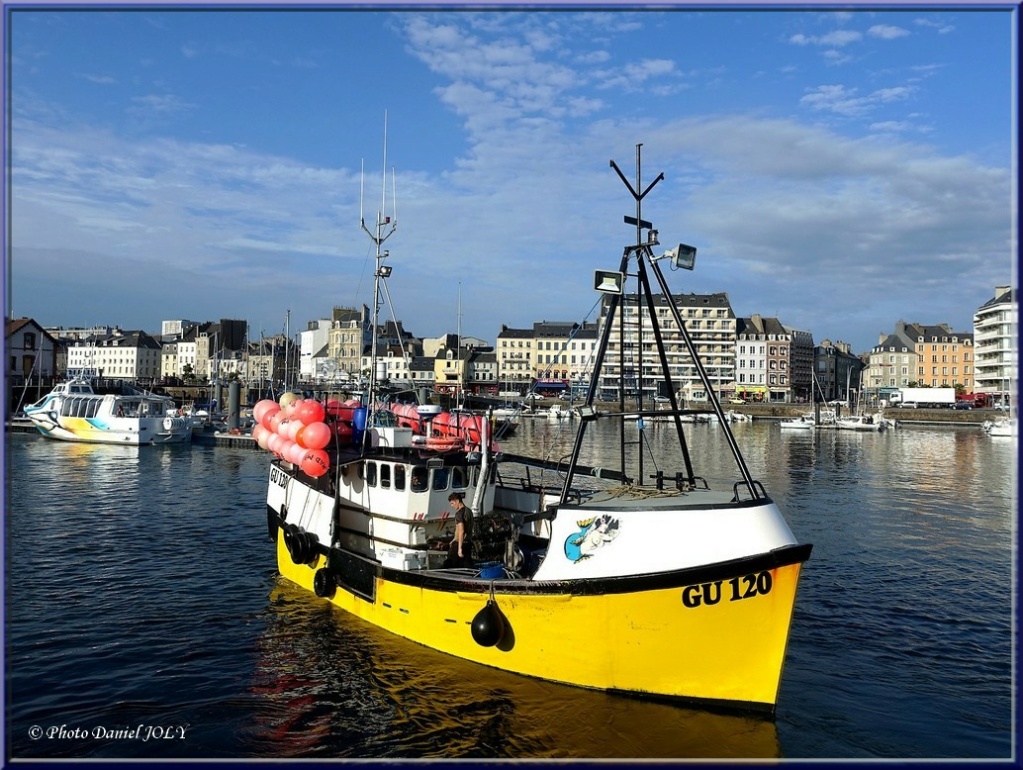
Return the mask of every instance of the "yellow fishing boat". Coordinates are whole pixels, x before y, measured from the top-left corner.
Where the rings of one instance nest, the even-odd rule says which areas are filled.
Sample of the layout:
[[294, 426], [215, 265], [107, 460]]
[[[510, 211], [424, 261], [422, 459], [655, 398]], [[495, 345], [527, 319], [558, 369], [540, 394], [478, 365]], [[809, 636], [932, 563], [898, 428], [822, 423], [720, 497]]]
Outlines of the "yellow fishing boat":
[[[610, 162], [636, 201], [636, 241], [625, 247], [617, 270], [597, 271], [593, 286], [604, 295], [599, 340], [588, 391], [572, 425], [576, 432], [571, 456], [554, 468], [542, 459], [501, 452], [490, 435], [490, 420], [447, 413], [426, 403], [414, 408], [389, 403], [371, 378], [365, 403], [312, 404], [293, 397], [256, 405], [256, 439], [272, 451], [267, 498], [267, 527], [282, 577], [370, 623], [426, 646], [483, 665], [575, 686], [768, 714], [774, 714], [802, 564], [808, 559], [812, 546], [798, 542], [762, 483], [752, 477], [677, 307], [654, 302], [654, 292], [671, 297], [659, 262], [692, 269], [696, 250], [682, 244], [658, 257], [656, 231], [642, 217], [641, 200], [664, 175], [639, 194], [640, 156], [637, 148], [637, 188]], [[734, 462], [734, 482], [722, 489], [714, 489], [697, 470], [701, 447], [689, 445], [673, 388], [669, 408], [607, 414], [593, 408], [599, 383], [627, 371], [623, 365], [605, 367], [631, 276], [639, 282], [636, 297], [649, 302], [658, 360], [668, 368], [660, 323], [674, 322], [718, 418], [708, 430], [723, 430]], [[674, 423], [682, 467], [644, 475], [642, 446], [622, 443], [620, 468], [591, 468], [582, 462], [588, 429], [598, 420], [641, 422], [655, 414]], [[370, 234], [377, 246], [376, 297], [390, 272], [382, 246], [396, 222], [381, 212]], [[470, 512], [461, 516], [467, 538], [464, 558], [455, 556], [456, 517], [448, 500], [463, 496]]]

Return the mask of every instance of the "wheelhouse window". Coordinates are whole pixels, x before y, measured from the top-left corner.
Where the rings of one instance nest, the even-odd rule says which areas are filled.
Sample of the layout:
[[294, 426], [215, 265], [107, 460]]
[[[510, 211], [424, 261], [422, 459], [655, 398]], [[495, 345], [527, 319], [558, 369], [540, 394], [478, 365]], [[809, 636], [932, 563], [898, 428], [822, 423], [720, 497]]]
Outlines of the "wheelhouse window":
[[468, 485], [468, 477], [467, 468], [464, 466], [455, 466], [451, 468], [451, 488], [454, 490], [464, 490]]
[[450, 469], [446, 467], [436, 468], [433, 470], [432, 483], [432, 489], [436, 491], [445, 490], [448, 488], [449, 481]]

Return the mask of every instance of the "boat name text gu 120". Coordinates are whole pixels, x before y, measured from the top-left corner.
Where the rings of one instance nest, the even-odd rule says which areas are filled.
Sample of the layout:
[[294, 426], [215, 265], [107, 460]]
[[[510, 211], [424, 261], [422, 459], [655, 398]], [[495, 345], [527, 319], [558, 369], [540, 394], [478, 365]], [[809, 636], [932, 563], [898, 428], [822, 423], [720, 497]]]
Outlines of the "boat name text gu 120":
[[291, 477], [276, 466], [271, 466], [270, 475], [270, 482], [283, 488], [287, 488]]
[[[731, 578], [727, 582], [731, 589], [728, 601], [734, 602], [770, 593], [773, 585], [773, 580], [769, 571], [763, 571], [756, 575], [752, 574]], [[708, 606], [719, 604], [722, 597], [722, 580], [687, 586], [683, 589], [681, 599], [684, 606], [688, 608], [695, 608], [704, 604]]]

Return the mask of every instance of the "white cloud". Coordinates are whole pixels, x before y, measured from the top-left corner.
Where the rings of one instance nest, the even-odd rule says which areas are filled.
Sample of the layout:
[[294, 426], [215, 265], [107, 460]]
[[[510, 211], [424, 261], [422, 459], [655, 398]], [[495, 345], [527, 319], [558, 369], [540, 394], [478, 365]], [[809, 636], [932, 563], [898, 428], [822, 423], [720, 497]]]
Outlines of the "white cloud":
[[132, 111], [148, 113], [177, 113], [187, 111], [194, 106], [174, 95], [167, 94], [161, 95], [150, 94], [143, 96], [131, 98], [132, 103], [138, 106]]
[[944, 21], [938, 22], [925, 18], [919, 18], [914, 20], [914, 24], [936, 30], [940, 35], [949, 34], [955, 30], [955, 26]]
[[891, 40], [910, 35], [911, 33], [903, 28], [891, 25], [875, 25], [870, 27], [867, 31], [868, 36], [886, 40]]
[[789, 42], [798, 45], [808, 45], [841, 47], [855, 42], [859, 42], [862, 38], [861, 33], [850, 30], [836, 30], [819, 36], [805, 35], [801, 33], [793, 35], [789, 38]]
[[114, 84], [117, 82], [115, 78], [107, 75], [96, 75], [87, 73], [83, 73], [77, 76], [92, 83], [99, 85], [109, 85]]
[[865, 96], [858, 96], [858, 89], [839, 85], [822, 85], [811, 89], [800, 99], [800, 103], [815, 110], [823, 110], [846, 116], [862, 116], [880, 105], [893, 102], [906, 100], [913, 92], [913, 88], [902, 86], [877, 90]]

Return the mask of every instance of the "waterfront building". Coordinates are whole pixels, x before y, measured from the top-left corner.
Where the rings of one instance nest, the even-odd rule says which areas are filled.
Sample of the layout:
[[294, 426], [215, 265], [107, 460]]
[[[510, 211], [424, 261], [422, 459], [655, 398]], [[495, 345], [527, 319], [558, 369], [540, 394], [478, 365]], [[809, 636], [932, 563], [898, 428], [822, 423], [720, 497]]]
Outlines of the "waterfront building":
[[776, 318], [765, 318], [756, 313], [748, 317], [737, 318], [735, 322], [736, 335], [734, 359], [735, 363], [734, 393], [748, 399], [765, 402], [805, 402], [810, 398], [814, 352], [812, 336], [809, 332], [794, 329], [783, 324]]
[[576, 323], [544, 320], [533, 324], [532, 335], [532, 373], [538, 388], [550, 391], [566, 389], [571, 383], [589, 383], [597, 339], [597, 323]]
[[[464, 346], [466, 338], [462, 338], [463, 346], [443, 346], [438, 349], [434, 358], [434, 388], [437, 392], [446, 393], [466, 392], [471, 393], [491, 393], [496, 394], [498, 382], [498, 367], [497, 358], [492, 347], [487, 346], [480, 348]], [[449, 335], [451, 343], [458, 339], [454, 335]]]
[[813, 373], [815, 346], [812, 333], [804, 330], [799, 330], [787, 325], [782, 325], [787, 336], [784, 341], [788, 343], [789, 396], [788, 401], [801, 403], [813, 400]]
[[335, 371], [340, 379], [358, 379], [369, 371], [363, 372], [363, 354], [372, 343], [372, 326], [368, 306], [362, 304], [361, 308], [334, 307], [331, 318], [332, 322], [328, 337], [328, 358], [336, 363]]
[[503, 324], [497, 338], [497, 357], [501, 389], [508, 391], [524, 391], [531, 383], [533, 376], [533, 361], [532, 356], [534, 332], [532, 328], [512, 328]]
[[144, 331], [122, 331], [74, 341], [67, 348], [67, 372], [87, 372], [101, 378], [132, 382], [141, 386], [153, 385], [162, 375], [161, 366], [162, 346], [158, 340]]
[[412, 358], [410, 365], [410, 372], [413, 385], [417, 388], [423, 388], [434, 389], [435, 383], [435, 358], [423, 355], [417, 355]]
[[989, 394], [1005, 404], [1015, 394], [1018, 387], [1019, 344], [1018, 337], [1018, 304], [1017, 291], [1007, 286], [996, 286], [993, 297], [981, 306], [974, 314], [974, 357], [975, 361], [974, 392]]
[[878, 343], [868, 355], [865, 390], [875, 400], [884, 400], [897, 389], [908, 387], [960, 387], [969, 393], [973, 386], [973, 336], [968, 332], [954, 332], [948, 324], [927, 325], [899, 320], [892, 334], [880, 334]]
[[303, 382], [334, 382], [337, 373], [336, 368], [330, 365], [334, 362], [329, 358], [328, 349], [329, 335], [332, 324], [331, 318], [308, 321], [306, 330], [299, 333], [299, 348], [300, 352], [299, 371], [299, 379]]
[[5, 348], [7, 355], [7, 363], [5, 377], [9, 383], [20, 384], [27, 381], [50, 382], [58, 376], [58, 352], [62, 347], [61, 342], [34, 320], [30, 318], [7, 319], [5, 337]]
[[962, 392], [972, 393], [974, 388], [974, 345], [972, 332], [954, 332], [949, 325], [944, 323], [934, 326], [912, 324], [916, 331], [915, 350], [917, 354], [917, 368], [916, 377], [917, 387], [952, 387], [961, 386]]
[[474, 393], [481, 394], [497, 395], [498, 387], [499, 370], [496, 353], [492, 348], [481, 350], [474, 350], [468, 361], [469, 390]]
[[[377, 380], [393, 383], [403, 383], [411, 386], [414, 380], [412, 363], [414, 358], [422, 355], [423, 346], [422, 341], [414, 337], [403, 329], [401, 323], [389, 322], [378, 329], [377, 356], [377, 370], [375, 374]], [[371, 346], [366, 347], [361, 364], [361, 370], [368, 373], [372, 365]]]
[[814, 370], [817, 382], [811, 401], [822, 399], [827, 402], [840, 401], [850, 404], [854, 401], [854, 396], [862, 393], [862, 375], [865, 365], [861, 358], [853, 354], [849, 344], [838, 340], [834, 342], [825, 338], [814, 350]]
[[198, 373], [196, 368], [197, 360], [197, 336], [199, 325], [197, 324], [186, 328], [175, 342], [163, 344], [161, 355], [161, 375], [166, 378], [184, 379], [189, 372], [194, 378]]
[[[247, 322], [243, 320], [229, 319], [222, 319], [218, 322], [206, 322], [195, 326], [195, 360], [193, 371], [196, 376], [211, 383], [222, 383], [233, 377], [247, 378], [246, 368], [247, 358], [243, 354], [246, 344]], [[294, 363], [297, 368], [297, 359]]]
[[588, 385], [593, 363], [593, 354], [597, 343], [598, 325], [594, 322], [576, 323], [572, 322], [543, 320], [526, 329], [518, 329], [502, 325], [497, 341], [498, 376], [502, 390], [521, 392], [535, 382], [538, 387], [547, 391], [563, 390], [571, 385], [577, 391]]
[[249, 387], [257, 387], [262, 394], [268, 386], [272, 390], [282, 390], [286, 379], [287, 366], [286, 361], [290, 359], [289, 350], [293, 345], [284, 333], [262, 338], [257, 341], [249, 342], [247, 346], [247, 383]]
[[[652, 322], [648, 314], [639, 312], [639, 295], [623, 295], [620, 318], [612, 326], [600, 391], [602, 397], [618, 399], [619, 394], [615, 383], [622, 369], [626, 398], [635, 398], [638, 394], [637, 381], [641, 366], [645, 385], [644, 398], [651, 398], [670, 389], [680, 393], [685, 401], [705, 402], [708, 398], [691, 357], [687, 352], [668, 305], [670, 300], [675, 303], [704, 365], [705, 370], [716, 392], [735, 390], [736, 317], [725, 292], [706, 295], [683, 294], [665, 297], [662, 293], [654, 297], [657, 308], [657, 323], [662, 331], [667, 351], [669, 373], [667, 380], [655, 382], [647, 375], [662, 370], [653, 341]], [[610, 295], [605, 295], [601, 305], [600, 334], [607, 317]]]
[[891, 393], [900, 388], [907, 387], [911, 381], [915, 381], [917, 369], [916, 334], [904, 321], [899, 320], [891, 334], [880, 334], [878, 343], [867, 356], [866, 380], [864, 386], [867, 397], [876, 401], [886, 400]]

